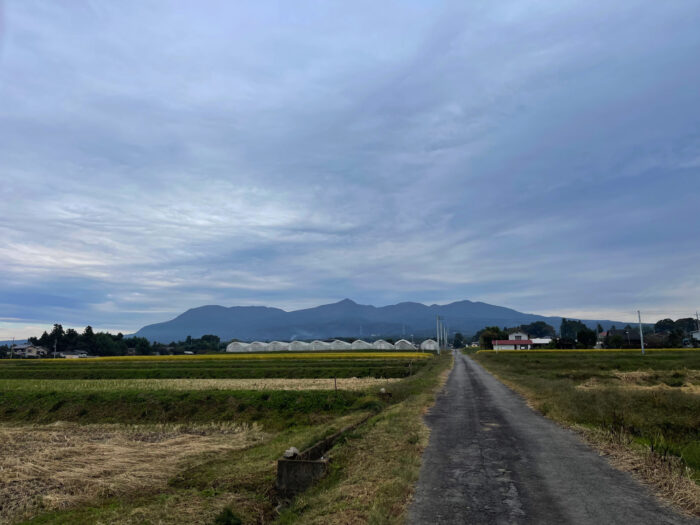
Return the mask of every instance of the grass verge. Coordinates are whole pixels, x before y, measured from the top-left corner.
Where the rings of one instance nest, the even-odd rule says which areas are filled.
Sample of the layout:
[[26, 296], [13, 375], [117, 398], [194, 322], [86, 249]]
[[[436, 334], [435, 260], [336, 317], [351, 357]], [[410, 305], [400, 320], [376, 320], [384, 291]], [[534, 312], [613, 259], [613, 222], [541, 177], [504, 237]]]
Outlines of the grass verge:
[[422, 453], [428, 442], [429, 431], [423, 420], [424, 413], [434, 401], [436, 393], [446, 379], [452, 359], [451, 355], [444, 355], [434, 360], [421, 374], [397, 385], [390, 391], [398, 402], [376, 415], [347, 436], [330, 451], [331, 473], [317, 485], [295, 499], [280, 514], [279, 523], [330, 524], [352, 523], [393, 524], [402, 522], [419, 474]]

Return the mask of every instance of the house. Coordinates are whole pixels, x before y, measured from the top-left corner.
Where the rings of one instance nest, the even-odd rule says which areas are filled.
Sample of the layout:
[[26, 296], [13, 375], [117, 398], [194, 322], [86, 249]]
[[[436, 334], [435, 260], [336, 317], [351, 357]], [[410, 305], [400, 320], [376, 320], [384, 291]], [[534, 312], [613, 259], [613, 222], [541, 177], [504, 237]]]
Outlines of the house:
[[531, 339], [533, 348], [540, 348], [544, 347], [548, 345], [552, 342], [552, 338], [546, 337], [542, 338], [533, 338]]
[[523, 350], [532, 349], [533, 341], [529, 339], [509, 339], [507, 340], [493, 340], [492, 342], [494, 350]]
[[[509, 335], [507, 340], [493, 340], [492, 343], [494, 350], [521, 350], [530, 349], [533, 347], [534, 341], [529, 338], [529, 335], [523, 332], [518, 331], [510, 334]], [[550, 340], [545, 343], [539, 343], [542, 344], [547, 344]]]
[[696, 341], [700, 341], [700, 330], [689, 333], [691, 334], [690, 335], [690, 338], [696, 340]]
[[30, 344], [15, 345], [12, 352], [15, 356], [25, 358], [37, 358], [46, 357], [48, 354], [48, 350], [43, 347]]
[[88, 356], [87, 352], [82, 351], [78, 351], [76, 352], [63, 352], [59, 353], [59, 357], [69, 359], [87, 358]]

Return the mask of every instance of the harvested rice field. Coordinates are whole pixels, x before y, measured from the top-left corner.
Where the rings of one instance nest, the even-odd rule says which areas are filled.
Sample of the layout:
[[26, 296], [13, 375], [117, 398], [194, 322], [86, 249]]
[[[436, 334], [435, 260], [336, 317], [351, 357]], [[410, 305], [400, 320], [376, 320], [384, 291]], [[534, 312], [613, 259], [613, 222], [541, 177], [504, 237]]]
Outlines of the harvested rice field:
[[54, 510], [74, 506], [101, 498], [122, 497], [164, 488], [169, 477], [189, 464], [224, 452], [242, 449], [263, 442], [267, 436], [260, 428], [228, 424], [190, 426], [180, 425], [84, 425], [59, 423], [45, 426], [0, 427], [0, 440], [4, 450], [0, 458], [0, 522], [4, 523], [16, 521], [34, 514], [39, 510]]
[[26, 390], [39, 391], [74, 392], [137, 390], [135, 391], [166, 390], [184, 391], [195, 390], [332, 390], [336, 389], [354, 391], [384, 387], [401, 380], [394, 378], [384, 379], [367, 377], [361, 378], [326, 378], [305, 379], [283, 378], [255, 379], [115, 379], [89, 380], [0, 380], [0, 391]]
[[[417, 435], [422, 427], [420, 416], [450, 359], [417, 353], [351, 352], [328, 354], [241, 356], [201, 356], [79, 360], [0, 360], [0, 524], [153, 524], [274, 523], [281, 519], [275, 485], [277, 459], [291, 444], [301, 450], [353, 423], [398, 412], [412, 414], [402, 429], [391, 427], [400, 434]], [[356, 458], [343, 440], [330, 454], [338, 459], [332, 476], [340, 482], [350, 475], [342, 460], [353, 454], [352, 465], [369, 461], [387, 476], [394, 475], [403, 490], [382, 496], [369, 480], [365, 482], [368, 497], [356, 512], [367, 520], [375, 510], [396, 518], [403, 510], [417, 470], [403, 471], [407, 453], [416, 464], [420, 453], [413, 438], [382, 457], [367, 458], [369, 430], [358, 430], [347, 438], [364, 451]], [[321, 499], [293, 510], [295, 517], [312, 511], [341, 524], [345, 511]], [[284, 523], [295, 522], [287, 511]]]

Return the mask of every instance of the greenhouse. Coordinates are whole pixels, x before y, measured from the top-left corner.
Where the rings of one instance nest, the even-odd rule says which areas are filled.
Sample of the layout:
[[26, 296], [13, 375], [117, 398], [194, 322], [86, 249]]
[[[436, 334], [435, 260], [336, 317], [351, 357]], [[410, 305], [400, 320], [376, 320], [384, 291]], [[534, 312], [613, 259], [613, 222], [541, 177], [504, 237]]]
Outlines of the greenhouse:
[[431, 351], [435, 351], [439, 350], [439, 347], [437, 342], [436, 341], [431, 339], [427, 339], [422, 342], [420, 346], [421, 351], [422, 350]]
[[310, 348], [310, 344], [306, 342], [302, 341], [292, 341], [289, 345], [289, 349], [292, 351], [308, 351]]
[[290, 348], [290, 344], [287, 342], [273, 341], [269, 343], [268, 342], [268, 346], [267, 350], [272, 351], [288, 351]]
[[249, 348], [250, 345], [248, 343], [236, 341], [229, 344], [226, 348], [226, 353], [242, 352], [246, 352], [250, 351]]
[[372, 348], [378, 350], [394, 350], [395, 346], [391, 343], [387, 342], [386, 340], [380, 339], [379, 339], [372, 344]]
[[253, 352], [263, 352], [268, 350], [268, 344], [264, 342], [256, 341], [255, 341], [249, 344], [248, 351]]
[[416, 347], [410, 342], [404, 339], [400, 339], [402, 340], [397, 341], [394, 346], [397, 350], [416, 350]]
[[333, 350], [349, 350], [353, 347], [352, 346], [351, 344], [345, 341], [339, 340], [336, 339], [330, 343], [330, 349]]
[[310, 342], [310, 350], [330, 350], [330, 344], [326, 342], [318, 340], [317, 340]]
[[351, 345], [352, 350], [363, 350], [370, 349], [372, 348], [372, 344], [367, 342], [363, 340], [355, 340]]

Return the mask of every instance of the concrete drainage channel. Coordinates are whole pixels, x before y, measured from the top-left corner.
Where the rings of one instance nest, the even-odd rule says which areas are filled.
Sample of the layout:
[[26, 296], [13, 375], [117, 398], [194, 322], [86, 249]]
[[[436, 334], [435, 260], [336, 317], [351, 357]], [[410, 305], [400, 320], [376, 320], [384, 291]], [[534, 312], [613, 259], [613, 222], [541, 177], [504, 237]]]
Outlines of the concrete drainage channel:
[[286, 451], [284, 456], [278, 460], [276, 488], [279, 496], [283, 498], [290, 498], [306, 490], [315, 482], [326, 475], [329, 464], [329, 458], [325, 456], [326, 452], [345, 434], [355, 429], [368, 420], [371, 414], [361, 420], [320, 441], [300, 453], [293, 447]]

